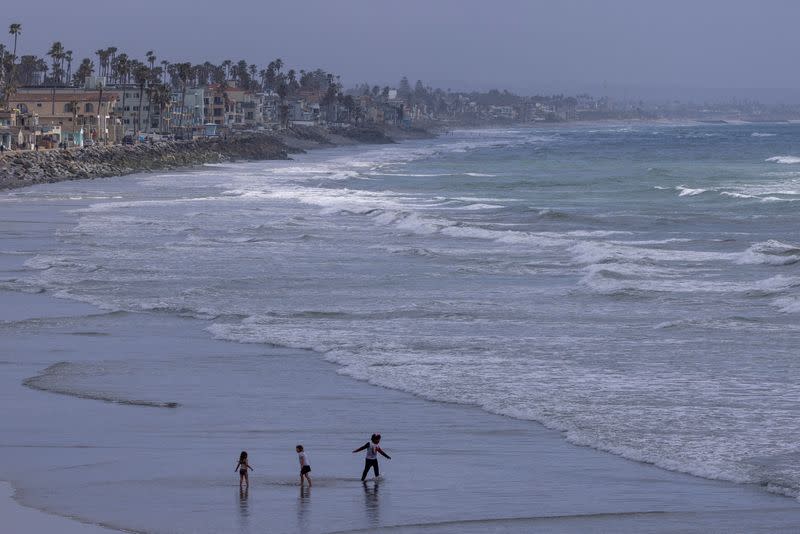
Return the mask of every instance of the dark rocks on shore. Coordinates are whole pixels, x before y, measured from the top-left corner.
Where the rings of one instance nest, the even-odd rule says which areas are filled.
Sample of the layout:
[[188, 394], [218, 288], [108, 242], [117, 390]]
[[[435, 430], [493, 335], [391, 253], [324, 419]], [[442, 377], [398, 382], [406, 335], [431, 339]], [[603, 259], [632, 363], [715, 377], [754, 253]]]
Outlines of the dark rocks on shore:
[[78, 149], [16, 152], [10, 152], [0, 159], [0, 189], [23, 187], [35, 184], [77, 179], [116, 176], [140, 172], [237, 160], [276, 159], [288, 159], [287, 146], [280, 140], [272, 136], [260, 134], [249, 134], [226, 138], [205, 138], [189, 141], [170, 141], [151, 144], [96, 146]]
[[379, 144], [390, 144], [395, 142], [392, 138], [387, 135], [383, 129], [366, 127], [355, 127], [339, 128], [335, 127], [330, 129], [330, 133], [350, 139], [360, 143]]
[[[272, 160], [289, 159], [289, 154], [302, 152], [306, 149], [336, 145], [344, 142], [378, 144], [394, 143], [383, 128], [371, 127], [331, 128], [295, 126], [278, 134], [252, 132], [212, 138], [201, 138], [189, 141], [171, 141], [133, 145], [100, 145], [78, 149], [8, 152], [0, 158], [0, 190], [68, 180], [107, 177], [182, 167], [239, 160]], [[409, 137], [431, 136], [428, 132], [409, 132]], [[391, 131], [392, 136], [406, 137], [406, 131]]]

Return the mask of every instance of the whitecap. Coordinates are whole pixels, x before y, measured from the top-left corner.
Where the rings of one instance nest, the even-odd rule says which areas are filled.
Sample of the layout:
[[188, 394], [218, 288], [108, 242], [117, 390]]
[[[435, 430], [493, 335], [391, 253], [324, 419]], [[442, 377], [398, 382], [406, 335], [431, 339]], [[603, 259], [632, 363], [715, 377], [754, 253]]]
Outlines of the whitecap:
[[674, 188], [679, 191], [680, 191], [679, 196], [683, 197], [684, 196], [695, 196], [703, 193], [708, 191], [707, 189], [697, 188], [690, 188], [686, 186], [682, 185]]
[[795, 164], [800, 163], [800, 157], [788, 155], [789, 156], [776, 156], [768, 158], [764, 161], [771, 162], [785, 164]]

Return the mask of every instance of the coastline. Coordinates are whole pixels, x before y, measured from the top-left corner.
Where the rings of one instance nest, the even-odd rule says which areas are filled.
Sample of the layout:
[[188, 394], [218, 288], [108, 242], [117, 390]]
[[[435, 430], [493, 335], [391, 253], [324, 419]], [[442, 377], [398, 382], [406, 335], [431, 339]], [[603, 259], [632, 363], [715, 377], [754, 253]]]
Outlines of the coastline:
[[287, 130], [273, 133], [253, 132], [234, 134], [224, 137], [200, 138], [189, 141], [170, 141], [151, 144], [96, 146], [78, 149], [7, 152], [0, 156], [0, 191], [27, 187], [38, 184], [85, 179], [105, 178], [172, 169], [183, 169], [209, 163], [290, 159], [290, 155], [315, 149], [358, 144], [389, 144], [399, 140], [435, 137], [425, 130], [402, 130], [398, 128], [334, 128], [295, 126]]
[[[27, 486], [22, 502], [37, 508], [116, 526], [156, 532], [188, 528], [168, 521], [188, 518], [197, 502], [207, 503], [213, 518], [203, 514], [195, 528], [251, 531], [278, 521], [277, 532], [303, 531], [482, 532], [611, 530], [621, 532], [662, 531], [775, 531], [800, 525], [800, 505], [788, 498], [767, 494], [761, 488], [703, 479], [664, 470], [565, 442], [561, 434], [531, 422], [489, 414], [476, 407], [433, 402], [343, 377], [317, 353], [209, 340], [201, 321], [164, 314], [113, 314], [47, 295], [2, 294], [8, 322], [38, 320], [22, 337], [3, 336], [5, 366], [3, 403], [31, 416], [15, 421], [10, 434], [27, 438], [4, 444], [9, 457], [0, 462], [0, 477]], [[106, 362], [139, 362], [129, 369], [154, 398], [181, 403], [174, 411], [30, 390], [21, 383], [61, 361]], [[200, 399], [215, 392], [197, 391], [192, 381], [203, 376], [241, 387], [255, 396], [244, 401], [244, 414], [235, 414], [241, 398], [230, 407], [234, 421], [220, 428], [186, 425], [178, 419], [201, 419], [209, 406]], [[384, 467], [388, 477], [380, 486], [358, 487], [359, 458], [348, 457], [353, 441], [376, 430], [383, 432], [394, 459]], [[249, 501], [235, 499], [235, 483], [221, 463], [243, 443], [260, 462]], [[290, 454], [285, 450], [301, 439], [308, 444], [318, 482], [311, 496], [297, 498]], [[145, 370], [161, 361], [138, 348], [143, 330], [149, 334], [155, 355], [193, 364], [165, 383]], [[122, 510], [118, 501], [152, 511], [153, 518], [137, 518], [134, 510]], [[21, 269], [25, 256], [15, 256], [5, 270]], [[210, 469], [210, 473], [197, 472], [197, 466]], [[136, 522], [156, 521], [157, 527]], [[364, 406], [372, 407], [366, 421]]]

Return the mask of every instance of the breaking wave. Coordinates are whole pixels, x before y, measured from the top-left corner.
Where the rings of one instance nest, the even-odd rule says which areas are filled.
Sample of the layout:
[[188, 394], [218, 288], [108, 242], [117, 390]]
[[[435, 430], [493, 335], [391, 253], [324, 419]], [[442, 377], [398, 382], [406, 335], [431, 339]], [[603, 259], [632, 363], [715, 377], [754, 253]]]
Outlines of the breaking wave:
[[794, 156], [776, 156], [765, 159], [766, 162], [771, 162], [783, 164], [795, 164], [800, 163], [800, 157]]

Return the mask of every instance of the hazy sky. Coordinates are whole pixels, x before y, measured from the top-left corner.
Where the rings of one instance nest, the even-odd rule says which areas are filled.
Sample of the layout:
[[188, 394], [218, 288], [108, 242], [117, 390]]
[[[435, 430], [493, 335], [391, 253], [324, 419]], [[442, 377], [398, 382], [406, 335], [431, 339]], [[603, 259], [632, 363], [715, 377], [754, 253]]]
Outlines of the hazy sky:
[[134, 56], [153, 48], [159, 59], [221, 62], [225, 59], [242, 59], [262, 65], [277, 56], [296, 68], [322, 67], [340, 74], [348, 87], [356, 82], [395, 83], [401, 75], [451, 89], [508, 87], [521, 92], [600, 90], [635, 92], [660, 88], [769, 88], [800, 89], [800, 70], [797, 66], [800, 49], [800, 1], [788, 0], [527, 0], [250, 0], [137, 0], [118, 2], [91, 0], [39, 0], [35, 2], [4, 2], [0, 23], [22, 22], [19, 52], [43, 54], [53, 40], [60, 40], [80, 58], [112, 44]]

